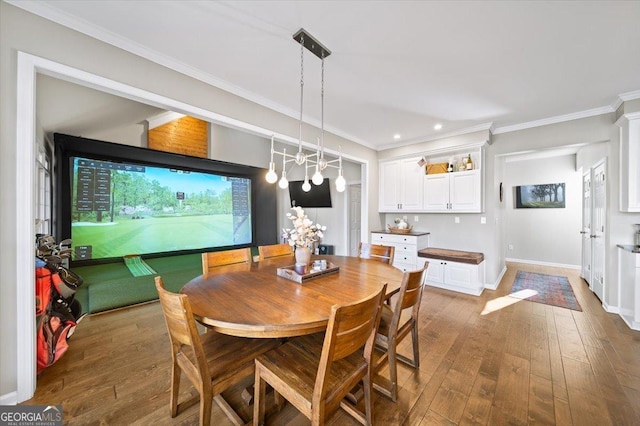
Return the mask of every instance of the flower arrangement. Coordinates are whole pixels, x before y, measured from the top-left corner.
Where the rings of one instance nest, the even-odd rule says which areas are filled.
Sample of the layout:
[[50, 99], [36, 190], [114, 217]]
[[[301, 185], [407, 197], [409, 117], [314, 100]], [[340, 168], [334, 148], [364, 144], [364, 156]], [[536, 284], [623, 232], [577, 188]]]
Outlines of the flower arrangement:
[[291, 209], [294, 213], [287, 213], [287, 218], [291, 220], [293, 224], [293, 229], [283, 229], [282, 233], [282, 237], [287, 240], [290, 246], [312, 248], [313, 244], [323, 237], [323, 233], [326, 229], [326, 227], [319, 224], [315, 224], [307, 217], [302, 208], [298, 206]]

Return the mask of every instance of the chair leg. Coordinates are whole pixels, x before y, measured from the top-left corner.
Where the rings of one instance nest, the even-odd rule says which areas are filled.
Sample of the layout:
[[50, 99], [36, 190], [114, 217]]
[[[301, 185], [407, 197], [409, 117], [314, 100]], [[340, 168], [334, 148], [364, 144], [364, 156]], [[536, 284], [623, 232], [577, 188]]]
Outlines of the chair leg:
[[178, 397], [179, 393], [181, 370], [174, 361], [172, 366], [171, 387], [170, 401], [171, 417], [174, 418], [178, 415]]
[[372, 387], [371, 374], [367, 374], [363, 379], [364, 395], [365, 413], [366, 423], [368, 425], [373, 425], [373, 417], [372, 394]]
[[266, 387], [266, 382], [262, 378], [260, 374], [260, 368], [257, 364], [255, 369], [254, 392], [254, 399], [253, 426], [260, 426], [264, 424], [265, 420], [265, 409]]
[[202, 426], [210, 426], [212, 406], [213, 396], [210, 389], [203, 389], [200, 396], [200, 411], [199, 416], [200, 420], [199, 425]]
[[420, 362], [419, 353], [419, 346], [418, 333], [417, 326], [414, 322], [412, 329], [413, 352], [414, 360], [413, 365], [415, 368], [419, 368], [419, 360]]
[[388, 363], [390, 378], [390, 384], [389, 395], [394, 403], [397, 402], [397, 360], [395, 342], [390, 342], [388, 349]]

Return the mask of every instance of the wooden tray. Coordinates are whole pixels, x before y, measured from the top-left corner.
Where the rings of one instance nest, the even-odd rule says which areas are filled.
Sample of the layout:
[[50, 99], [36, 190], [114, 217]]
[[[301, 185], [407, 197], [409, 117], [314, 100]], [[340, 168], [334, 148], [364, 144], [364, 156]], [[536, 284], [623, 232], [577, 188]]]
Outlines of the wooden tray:
[[301, 284], [307, 281], [327, 275], [339, 272], [339, 267], [328, 261], [326, 270], [314, 270], [309, 266], [309, 273], [299, 274], [295, 269], [295, 265], [291, 265], [286, 267], [280, 268], [277, 269], [277, 275], [290, 280]]
[[434, 163], [432, 164], [427, 164], [425, 171], [426, 174], [438, 174], [447, 173], [448, 163]]
[[413, 226], [408, 226], [410, 227], [402, 229], [395, 227], [390, 226], [392, 225], [387, 225], [389, 232], [396, 234], [408, 234], [412, 232], [412, 230]]

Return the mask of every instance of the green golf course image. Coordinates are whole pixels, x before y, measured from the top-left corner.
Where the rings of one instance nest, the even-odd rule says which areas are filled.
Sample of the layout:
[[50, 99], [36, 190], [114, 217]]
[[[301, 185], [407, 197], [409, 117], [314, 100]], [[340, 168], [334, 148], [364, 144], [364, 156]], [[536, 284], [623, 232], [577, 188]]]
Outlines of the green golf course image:
[[160, 253], [173, 251], [246, 244], [251, 242], [251, 224], [249, 220], [242, 222], [237, 230], [233, 233], [234, 225], [233, 214], [219, 214], [215, 215], [182, 215], [155, 217], [150, 216], [140, 219], [133, 219], [129, 217], [116, 218], [114, 222], [93, 223], [85, 222], [74, 223], [72, 229], [73, 247], [90, 246], [92, 254], [91, 258], [96, 259], [120, 257], [129, 254]]

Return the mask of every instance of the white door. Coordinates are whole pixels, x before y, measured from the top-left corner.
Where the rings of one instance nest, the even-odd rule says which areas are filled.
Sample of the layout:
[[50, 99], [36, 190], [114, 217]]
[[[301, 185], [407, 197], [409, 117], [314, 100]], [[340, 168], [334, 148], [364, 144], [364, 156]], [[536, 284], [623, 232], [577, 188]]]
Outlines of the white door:
[[603, 302], [605, 279], [604, 281], [605, 265], [606, 205], [606, 165], [604, 160], [593, 168], [593, 201], [592, 224], [591, 234], [593, 258], [592, 263], [592, 278], [591, 289]]
[[349, 256], [358, 256], [359, 244], [361, 240], [361, 187], [360, 183], [355, 185], [349, 185], [348, 190], [348, 201], [349, 205], [348, 210], [349, 232], [348, 230], [349, 242]]
[[592, 276], [592, 257], [591, 220], [592, 207], [591, 188], [591, 170], [589, 169], [583, 176], [582, 220], [582, 227], [581, 231], [582, 239], [582, 256], [581, 277], [588, 283], [591, 289]]

